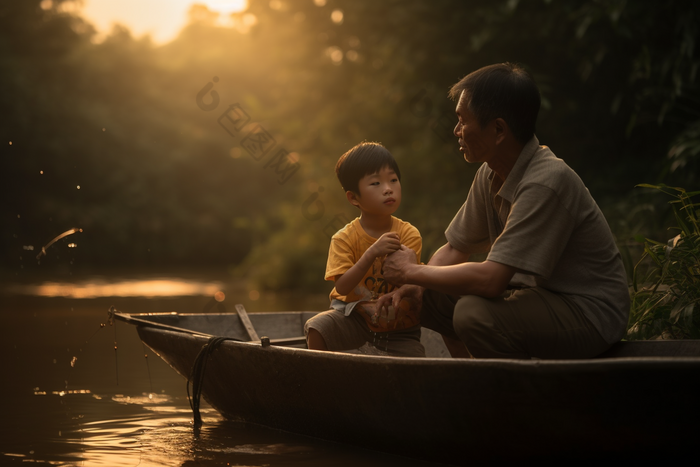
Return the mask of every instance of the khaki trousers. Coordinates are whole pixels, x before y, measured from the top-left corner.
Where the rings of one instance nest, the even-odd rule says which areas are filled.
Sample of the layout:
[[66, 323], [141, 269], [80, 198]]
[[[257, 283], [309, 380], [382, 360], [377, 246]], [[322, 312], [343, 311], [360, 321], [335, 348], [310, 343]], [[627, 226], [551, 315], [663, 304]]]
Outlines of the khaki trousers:
[[566, 359], [591, 358], [607, 350], [611, 345], [606, 343], [592, 324], [577, 306], [559, 295], [539, 287], [509, 290], [500, 297], [490, 299], [474, 296], [452, 296], [429, 290], [424, 293], [421, 315], [421, 324], [444, 335], [461, 340], [475, 358], [500, 358], [523, 359], [531, 358], [550, 359]]
[[309, 329], [314, 329], [320, 333], [324, 340], [328, 349], [332, 351], [340, 351], [357, 349], [367, 343], [391, 356], [414, 357], [425, 357], [425, 350], [420, 340], [421, 336], [420, 326], [402, 330], [380, 333], [373, 332], [358, 311], [353, 310], [348, 317], [341, 312], [333, 309], [318, 314], [306, 322], [304, 329], [306, 336]]

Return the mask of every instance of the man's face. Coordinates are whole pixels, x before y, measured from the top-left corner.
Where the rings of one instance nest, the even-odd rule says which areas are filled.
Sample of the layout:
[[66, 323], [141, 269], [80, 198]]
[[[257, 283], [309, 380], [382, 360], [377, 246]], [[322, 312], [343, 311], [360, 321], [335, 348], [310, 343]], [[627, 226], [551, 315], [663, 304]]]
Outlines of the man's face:
[[468, 107], [469, 97], [463, 90], [456, 108], [456, 113], [458, 118], [458, 122], [454, 130], [454, 134], [459, 138], [460, 151], [463, 152], [466, 162], [489, 162], [494, 153], [495, 147], [495, 139], [490, 123], [482, 128], [475, 116]]

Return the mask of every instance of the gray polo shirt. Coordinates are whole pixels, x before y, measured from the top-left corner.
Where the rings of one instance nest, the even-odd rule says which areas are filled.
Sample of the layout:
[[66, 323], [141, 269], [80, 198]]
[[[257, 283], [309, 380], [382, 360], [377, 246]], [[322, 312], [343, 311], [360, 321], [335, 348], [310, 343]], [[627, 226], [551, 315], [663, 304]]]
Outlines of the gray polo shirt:
[[515, 267], [520, 273], [515, 279], [526, 285], [536, 285], [561, 295], [571, 304], [581, 309], [607, 342], [611, 344], [621, 339], [625, 332], [629, 311], [629, 296], [627, 278], [620, 254], [605, 218], [582, 181], [574, 171], [554, 155], [548, 147], [540, 145], [535, 136], [524, 147], [509, 175], [496, 194], [491, 189], [495, 173], [485, 163], [479, 168], [465, 203], [455, 216], [445, 233], [450, 245], [465, 253], [488, 252], [488, 260]]

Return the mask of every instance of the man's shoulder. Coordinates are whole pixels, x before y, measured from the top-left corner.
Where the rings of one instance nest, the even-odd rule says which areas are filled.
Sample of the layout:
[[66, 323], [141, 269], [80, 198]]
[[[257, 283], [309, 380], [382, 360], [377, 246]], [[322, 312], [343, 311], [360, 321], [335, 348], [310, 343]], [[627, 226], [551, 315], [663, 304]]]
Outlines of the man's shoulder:
[[470, 188], [470, 192], [473, 196], [477, 193], [482, 196], [489, 191], [491, 183], [491, 179], [494, 173], [487, 163], [482, 163], [477, 170], [472, 181]]
[[546, 199], [556, 199], [563, 204], [572, 215], [579, 216], [589, 212], [596, 204], [589, 191], [578, 174], [561, 159], [555, 156], [553, 152], [546, 146], [541, 146], [531, 160], [515, 193], [516, 199], [528, 191], [542, 202]]
[[582, 181], [576, 172], [563, 160], [559, 158], [546, 146], [539, 146], [529, 163], [521, 180], [521, 184], [534, 184], [543, 186], [551, 189], [556, 192], [568, 191], [572, 189], [576, 189], [585, 188]]

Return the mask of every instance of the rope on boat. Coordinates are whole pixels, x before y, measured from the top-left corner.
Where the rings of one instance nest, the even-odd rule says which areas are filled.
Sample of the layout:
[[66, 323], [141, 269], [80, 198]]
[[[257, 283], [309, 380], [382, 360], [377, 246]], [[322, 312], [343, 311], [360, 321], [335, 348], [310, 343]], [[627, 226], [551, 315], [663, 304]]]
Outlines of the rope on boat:
[[[199, 409], [200, 405], [200, 401], [206, 365], [209, 355], [221, 345], [224, 341], [229, 340], [239, 341], [237, 339], [227, 337], [211, 337], [202, 348], [196, 358], [191, 371], [190, 376], [187, 381], [187, 390], [188, 398], [193, 414], [195, 427], [201, 426], [202, 421]], [[192, 394], [190, 394], [190, 383], [192, 383]]]

